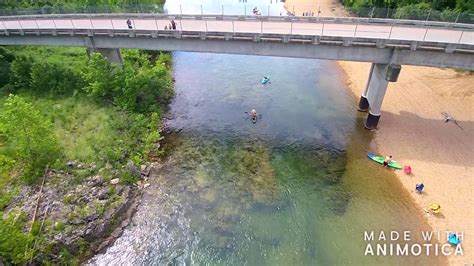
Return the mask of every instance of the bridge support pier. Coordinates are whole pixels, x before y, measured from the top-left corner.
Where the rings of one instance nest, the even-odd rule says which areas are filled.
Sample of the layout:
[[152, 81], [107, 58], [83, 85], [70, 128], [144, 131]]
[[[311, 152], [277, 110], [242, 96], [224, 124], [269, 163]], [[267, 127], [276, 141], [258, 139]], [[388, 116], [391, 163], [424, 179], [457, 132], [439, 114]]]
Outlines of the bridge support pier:
[[87, 51], [89, 55], [93, 53], [93, 52], [97, 52], [101, 54], [111, 63], [119, 64], [119, 65], [123, 64], [123, 59], [121, 54], [120, 49], [116, 48], [88, 48]]
[[401, 70], [401, 66], [392, 64], [379, 64], [373, 63], [370, 71], [369, 78], [367, 85], [362, 94], [361, 98], [359, 102], [359, 111], [369, 111], [365, 126], [366, 129], [372, 130], [376, 129], [380, 118], [381, 112], [381, 107], [387, 87], [389, 82], [396, 82], [398, 78], [399, 74]]

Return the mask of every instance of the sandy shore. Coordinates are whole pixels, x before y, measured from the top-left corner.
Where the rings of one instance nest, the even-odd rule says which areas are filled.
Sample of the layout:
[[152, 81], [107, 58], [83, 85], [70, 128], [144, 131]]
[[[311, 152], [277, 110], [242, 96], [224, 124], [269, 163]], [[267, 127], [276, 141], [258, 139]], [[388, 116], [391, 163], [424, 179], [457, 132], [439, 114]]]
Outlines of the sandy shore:
[[[434, 202], [439, 203], [442, 207], [441, 216], [426, 215], [426, 219], [435, 231], [457, 231], [464, 232], [464, 256], [450, 256], [448, 261], [452, 265], [462, 265], [474, 262], [474, 213], [473, 208], [474, 160], [474, 74], [462, 73], [449, 69], [403, 66], [398, 81], [389, 85], [382, 107], [382, 113], [375, 139], [378, 152], [384, 155], [391, 155], [403, 165], [410, 165], [414, 171], [410, 177], [401, 171], [395, 172], [405, 188], [410, 192], [421, 211], [428, 209], [429, 205]], [[362, 91], [366, 84], [371, 64], [354, 62], [338, 62], [346, 73], [349, 87], [358, 101]], [[285, 4], [289, 11], [295, 6], [295, 11], [298, 16], [307, 10], [317, 10], [318, 6], [322, 11], [320, 16], [345, 15], [339, 4], [335, 4], [333, 0], [322, 0], [317, 3], [310, 0], [287, 0]], [[460, 128], [452, 123], [444, 123], [442, 112], [447, 112], [459, 121]], [[421, 195], [415, 192], [415, 183], [425, 183], [426, 192]]]

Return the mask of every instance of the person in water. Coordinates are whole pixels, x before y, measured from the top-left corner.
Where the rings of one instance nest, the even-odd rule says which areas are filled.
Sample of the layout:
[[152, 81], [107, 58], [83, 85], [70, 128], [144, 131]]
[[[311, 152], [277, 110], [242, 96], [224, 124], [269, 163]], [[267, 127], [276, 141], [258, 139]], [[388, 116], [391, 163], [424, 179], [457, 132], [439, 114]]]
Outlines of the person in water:
[[257, 113], [255, 109], [252, 109], [250, 113], [249, 112], [249, 116], [250, 116], [253, 123], [256, 123], [257, 121]]
[[252, 109], [250, 113], [250, 115], [252, 118], [256, 118], [257, 117], [257, 113], [255, 109]]
[[389, 156], [385, 157], [385, 159], [383, 163], [384, 167], [387, 167], [388, 166], [391, 161], [392, 163], [392, 156]]

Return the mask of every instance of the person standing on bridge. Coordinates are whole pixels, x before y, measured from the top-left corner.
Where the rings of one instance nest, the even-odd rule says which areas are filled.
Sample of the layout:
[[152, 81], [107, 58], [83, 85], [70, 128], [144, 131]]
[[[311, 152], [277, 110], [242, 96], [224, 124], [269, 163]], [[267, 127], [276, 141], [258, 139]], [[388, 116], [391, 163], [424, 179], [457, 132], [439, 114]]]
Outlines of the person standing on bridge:
[[132, 28], [132, 23], [130, 19], [127, 19], [126, 24], [127, 22], [128, 29], [132, 29], [133, 27]]
[[173, 30], [176, 30], [176, 24], [174, 20], [171, 20], [171, 26]]

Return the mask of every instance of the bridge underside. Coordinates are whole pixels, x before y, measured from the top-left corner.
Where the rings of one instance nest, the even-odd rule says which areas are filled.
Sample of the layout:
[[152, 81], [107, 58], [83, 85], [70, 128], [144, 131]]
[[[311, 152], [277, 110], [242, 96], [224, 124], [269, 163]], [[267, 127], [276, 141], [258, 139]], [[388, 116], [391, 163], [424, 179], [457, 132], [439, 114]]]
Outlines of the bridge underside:
[[459, 68], [470, 70], [474, 70], [474, 54], [469, 52], [463, 53], [458, 52], [448, 53], [443, 50], [414, 50], [389, 47], [382, 48], [352, 45], [348, 46], [337, 44], [289, 43], [283, 43], [279, 41], [224, 40], [207, 39], [163, 38], [117, 36], [113, 37], [105, 36], [57, 36], [53, 38], [49, 36], [3, 36], [0, 40], [0, 45], [34, 45], [57, 46], [76, 46], [96, 49], [107, 48], [133, 48], [149, 50], [198, 52], [253, 55], [333, 60], [368, 62], [382, 64], [413, 65], [436, 67]]

